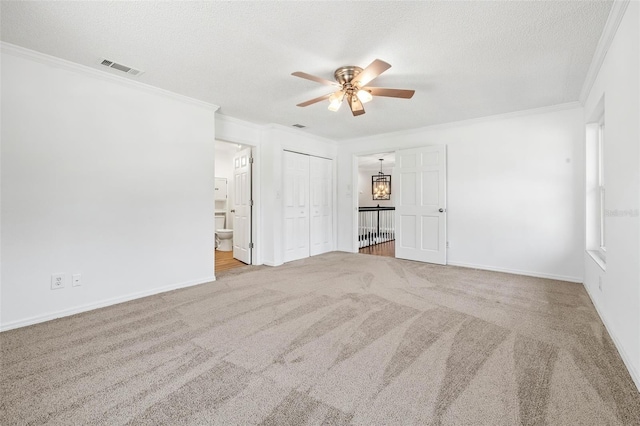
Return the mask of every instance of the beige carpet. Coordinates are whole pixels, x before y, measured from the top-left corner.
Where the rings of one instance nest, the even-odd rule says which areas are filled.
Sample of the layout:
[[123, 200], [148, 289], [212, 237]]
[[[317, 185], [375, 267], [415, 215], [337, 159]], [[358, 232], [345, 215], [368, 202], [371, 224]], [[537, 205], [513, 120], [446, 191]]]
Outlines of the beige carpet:
[[591, 425], [640, 424], [640, 396], [582, 286], [577, 284], [468, 269], [432, 265], [379, 257], [335, 252], [274, 268], [246, 267], [219, 275], [218, 281], [0, 334], [2, 367], [0, 424], [98, 424], [343, 425], [515, 425], [520, 424]]

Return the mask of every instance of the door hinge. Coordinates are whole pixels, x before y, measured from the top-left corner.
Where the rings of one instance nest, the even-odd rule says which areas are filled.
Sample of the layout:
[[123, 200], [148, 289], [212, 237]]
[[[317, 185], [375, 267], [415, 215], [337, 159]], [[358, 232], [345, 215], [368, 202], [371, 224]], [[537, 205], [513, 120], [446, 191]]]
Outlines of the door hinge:
[[249, 248], [252, 249], [254, 248], [254, 243], [252, 242], [250, 243], [249, 244]]
[[252, 164], [254, 163], [254, 159], [253, 157], [249, 157], [249, 163]]
[[252, 200], [250, 200], [250, 206], [253, 206], [254, 205], [254, 201]]

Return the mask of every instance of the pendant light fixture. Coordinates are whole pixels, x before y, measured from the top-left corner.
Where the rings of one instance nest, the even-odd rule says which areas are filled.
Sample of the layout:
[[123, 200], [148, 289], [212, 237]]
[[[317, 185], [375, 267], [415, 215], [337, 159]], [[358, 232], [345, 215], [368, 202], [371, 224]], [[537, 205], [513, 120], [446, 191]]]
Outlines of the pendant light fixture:
[[380, 170], [377, 175], [372, 176], [372, 188], [373, 200], [390, 200], [391, 190], [391, 175], [385, 175], [382, 170], [382, 163], [385, 159], [379, 159], [380, 163]]

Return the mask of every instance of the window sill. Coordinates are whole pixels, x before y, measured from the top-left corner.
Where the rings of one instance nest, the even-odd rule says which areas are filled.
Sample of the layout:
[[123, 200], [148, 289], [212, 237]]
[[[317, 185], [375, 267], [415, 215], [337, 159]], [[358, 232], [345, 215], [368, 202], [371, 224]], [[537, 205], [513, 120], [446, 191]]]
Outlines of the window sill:
[[606, 271], [606, 264], [605, 260], [599, 252], [595, 250], [587, 250], [587, 252], [591, 257], [600, 267], [603, 271]]

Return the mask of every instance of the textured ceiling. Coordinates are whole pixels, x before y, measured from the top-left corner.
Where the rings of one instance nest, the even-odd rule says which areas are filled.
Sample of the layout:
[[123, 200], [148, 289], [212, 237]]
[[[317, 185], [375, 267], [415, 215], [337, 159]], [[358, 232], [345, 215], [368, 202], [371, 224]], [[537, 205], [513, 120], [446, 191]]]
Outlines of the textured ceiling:
[[[1, 2], [1, 40], [119, 75], [125, 75], [97, 64], [101, 56], [144, 71], [142, 77], [126, 77], [221, 106], [220, 113], [260, 124], [275, 123], [289, 126], [295, 123], [306, 125], [306, 132], [339, 140], [576, 101], [611, 6], [611, 2], [566, 1], [560, 2], [159, 2]], [[337, 114], [327, 110], [325, 101], [302, 109], [294, 105], [329, 92], [325, 86], [289, 75], [298, 70], [333, 80], [333, 71], [341, 65], [365, 66], [378, 57], [393, 66], [370, 85], [417, 90], [412, 100], [377, 98], [365, 106], [367, 114], [353, 118], [345, 105]]]

